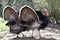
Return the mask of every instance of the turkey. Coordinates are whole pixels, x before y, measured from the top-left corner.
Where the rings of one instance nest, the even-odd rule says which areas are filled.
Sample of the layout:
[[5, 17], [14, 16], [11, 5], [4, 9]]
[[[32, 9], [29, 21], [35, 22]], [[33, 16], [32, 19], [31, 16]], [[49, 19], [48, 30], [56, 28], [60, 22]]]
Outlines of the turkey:
[[29, 29], [24, 26], [22, 27], [19, 23], [19, 16], [14, 8], [10, 6], [6, 6], [3, 10], [3, 16], [4, 20], [9, 21], [6, 23], [6, 27], [7, 26], [11, 29], [9, 31], [12, 33], [17, 34], [17, 36], [18, 38], [18, 34], [22, 32], [23, 31], [28, 30], [26, 29]]
[[[25, 5], [19, 10], [19, 14], [20, 24], [23, 24], [23, 26], [26, 25], [28, 26], [25, 26], [29, 28], [29, 30], [39, 29], [37, 30], [43, 29], [48, 25], [49, 21], [48, 17], [49, 15], [46, 9], [42, 9], [42, 12], [38, 11], [34, 11], [30, 6], [26, 5]], [[33, 37], [33, 33], [32, 31], [32, 35]], [[40, 35], [40, 37], [41, 37], [41, 36]]]

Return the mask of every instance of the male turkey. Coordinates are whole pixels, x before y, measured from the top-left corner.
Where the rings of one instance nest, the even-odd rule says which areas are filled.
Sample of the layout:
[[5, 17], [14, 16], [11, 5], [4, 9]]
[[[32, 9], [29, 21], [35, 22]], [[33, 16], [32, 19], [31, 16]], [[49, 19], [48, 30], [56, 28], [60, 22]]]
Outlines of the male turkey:
[[24, 26], [23, 28], [19, 23], [19, 16], [13, 7], [9, 6], [6, 6], [3, 10], [3, 16], [4, 20], [9, 21], [5, 24], [10, 28], [10, 32], [16, 34], [17, 34], [17, 38], [18, 36], [18, 34], [22, 32], [23, 31], [25, 31], [26, 27]]
[[[29, 30], [39, 29], [37, 30], [43, 29], [48, 25], [49, 21], [48, 15], [49, 16], [48, 12], [45, 8], [43, 9], [41, 10], [43, 11], [35, 11], [29, 6], [27, 5], [25, 5], [20, 9], [19, 14], [20, 24], [22, 24], [24, 25], [22, 26], [27, 25], [29, 26], [25, 26], [29, 28]], [[32, 35], [33, 35], [33, 34], [32, 33]], [[41, 36], [40, 35], [40, 37], [41, 37]]]
[[[22, 6], [24, 7], [21, 7], [20, 11], [19, 9], [19, 14], [20, 24], [22, 24], [22, 26], [28, 25], [25, 27], [30, 28], [27, 30], [31, 30], [38, 29], [39, 30], [41, 25], [43, 21], [41, 20], [39, 20], [39, 16], [36, 12], [36, 11], [33, 10], [30, 6], [26, 5]], [[32, 34], [33, 36], [33, 33]]]

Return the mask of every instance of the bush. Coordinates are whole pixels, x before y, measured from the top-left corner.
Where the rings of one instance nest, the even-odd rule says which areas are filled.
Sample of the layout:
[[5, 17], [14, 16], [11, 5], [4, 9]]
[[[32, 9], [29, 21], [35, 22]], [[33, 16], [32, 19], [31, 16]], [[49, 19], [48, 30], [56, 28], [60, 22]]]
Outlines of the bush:
[[0, 17], [0, 31], [5, 30], [9, 30], [8, 26], [5, 25], [7, 21], [3, 21], [5, 20]]

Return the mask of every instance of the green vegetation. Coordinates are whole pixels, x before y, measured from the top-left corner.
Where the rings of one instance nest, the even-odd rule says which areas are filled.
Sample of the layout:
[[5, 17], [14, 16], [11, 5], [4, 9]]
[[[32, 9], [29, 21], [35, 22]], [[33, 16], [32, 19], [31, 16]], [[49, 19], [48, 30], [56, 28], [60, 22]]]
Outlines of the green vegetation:
[[5, 20], [0, 17], [0, 31], [5, 30], [9, 30], [8, 26], [4, 25], [6, 24], [6, 21], [3, 21]]

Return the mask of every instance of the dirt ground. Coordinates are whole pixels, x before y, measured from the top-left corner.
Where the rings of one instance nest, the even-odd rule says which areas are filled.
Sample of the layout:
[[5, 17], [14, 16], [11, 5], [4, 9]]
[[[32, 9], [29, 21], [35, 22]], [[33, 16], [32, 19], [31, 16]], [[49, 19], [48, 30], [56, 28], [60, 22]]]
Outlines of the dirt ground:
[[46, 27], [46, 29], [40, 31], [41, 37], [43, 38], [39, 38], [39, 34], [37, 30], [36, 29], [33, 33], [33, 37], [35, 38], [30, 37], [32, 36], [32, 31], [27, 32], [23, 32], [23, 34], [26, 36], [23, 37], [22, 33], [19, 34], [19, 38], [16, 38], [16, 34], [13, 34], [8, 31], [9, 30], [0, 32], [0, 40], [60, 40], [60, 25], [50, 25]]

